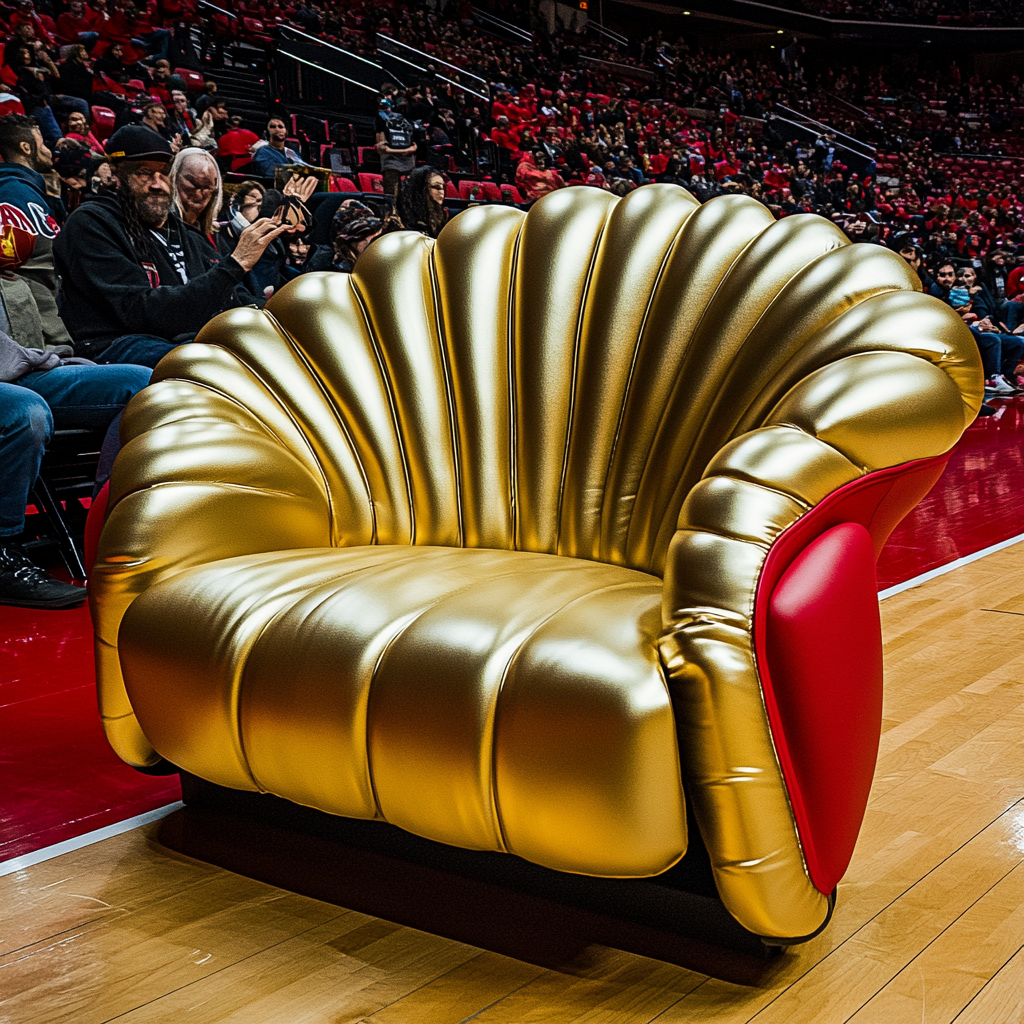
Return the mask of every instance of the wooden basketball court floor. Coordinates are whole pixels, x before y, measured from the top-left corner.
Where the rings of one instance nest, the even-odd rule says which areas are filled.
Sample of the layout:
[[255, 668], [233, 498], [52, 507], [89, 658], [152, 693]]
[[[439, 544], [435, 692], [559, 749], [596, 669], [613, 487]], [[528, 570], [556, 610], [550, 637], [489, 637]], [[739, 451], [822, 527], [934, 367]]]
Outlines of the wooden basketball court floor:
[[[599, 1024], [714, 1022], [951, 1022], [1024, 1022], [1024, 543], [1016, 543], [882, 601], [887, 679], [881, 751], [866, 821], [831, 924], [821, 936], [765, 962], [680, 942], [537, 902], [512, 912], [481, 894], [461, 893], [450, 907], [443, 892], [405, 892], [402, 924], [301, 894], [305, 867], [315, 876], [317, 850], [269, 830], [240, 837], [225, 829], [204, 844], [204, 812], [181, 808], [158, 821], [0, 877], [0, 1024], [149, 1024], [336, 1024], [365, 1021], [377, 1024]], [[294, 877], [279, 878], [264, 868], [268, 848], [293, 861]], [[212, 843], [227, 851], [222, 857], [192, 857]]]

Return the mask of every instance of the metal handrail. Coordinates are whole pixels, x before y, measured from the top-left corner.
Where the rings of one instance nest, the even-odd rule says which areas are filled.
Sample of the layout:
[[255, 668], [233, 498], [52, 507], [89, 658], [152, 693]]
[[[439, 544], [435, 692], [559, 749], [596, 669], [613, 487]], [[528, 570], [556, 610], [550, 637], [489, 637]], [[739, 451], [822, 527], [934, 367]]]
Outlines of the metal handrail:
[[336, 51], [346, 56], [367, 64], [381, 71], [385, 70], [382, 66], [357, 54], [317, 37], [308, 34], [287, 24], [282, 24], [277, 26], [283, 31], [295, 34], [319, 46]]
[[505, 20], [471, 5], [471, 11], [474, 17], [479, 20], [491, 22], [504, 31], [520, 38], [525, 45], [533, 46], [533, 37], [531, 33]]
[[278, 56], [284, 56], [301, 63], [314, 68], [326, 74], [340, 79], [366, 91], [376, 94], [378, 90], [367, 85], [333, 70], [289, 52], [285, 50], [278, 50]]
[[[457, 73], [480, 83], [484, 90], [488, 90], [488, 83], [486, 79], [471, 73], [458, 66], [401, 42], [385, 34], [377, 32], [377, 50], [382, 51], [381, 40], [385, 41], [387, 44], [401, 47], [405, 50], [417, 55], [429, 63], [446, 67]], [[390, 53], [386, 46], [382, 49], [391, 56], [403, 60], [398, 54]], [[405, 60], [413, 67], [418, 67], [422, 71], [426, 71], [426, 68], [420, 67], [412, 61]]]
[[586, 29], [591, 29], [599, 34], [607, 37], [620, 46], [628, 46], [629, 42], [628, 38], [588, 18], [586, 25]]
[[803, 113], [792, 109], [780, 103], [776, 103], [775, 106], [780, 109], [784, 110], [788, 113], [801, 118], [820, 129], [822, 129], [857, 145], [862, 146], [869, 150], [872, 158], [877, 154], [877, 148], [838, 130]]

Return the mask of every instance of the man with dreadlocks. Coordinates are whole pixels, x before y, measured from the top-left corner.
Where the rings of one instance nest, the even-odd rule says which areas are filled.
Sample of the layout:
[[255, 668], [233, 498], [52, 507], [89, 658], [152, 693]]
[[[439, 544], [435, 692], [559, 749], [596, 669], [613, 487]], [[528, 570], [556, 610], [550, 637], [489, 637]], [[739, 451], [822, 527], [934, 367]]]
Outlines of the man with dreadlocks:
[[171, 187], [166, 173], [172, 150], [166, 139], [143, 125], [127, 125], [115, 132], [107, 142], [107, 154], [119, 183], [116, 195], [96, 195], [75, 209], [54, 245], [55, 264], [62, 281], [62, 314], [80, 353], [100, 363], [134, 363], [152, 367], [176, 344], [190, 340], [215, 314], [238, 303], [234, 291], [270, 244], [289, 227], [276, 218], [260, 218], [241, 231], [234, 251], [224, 259], [202, 234], [186, 228], [171, 211]]

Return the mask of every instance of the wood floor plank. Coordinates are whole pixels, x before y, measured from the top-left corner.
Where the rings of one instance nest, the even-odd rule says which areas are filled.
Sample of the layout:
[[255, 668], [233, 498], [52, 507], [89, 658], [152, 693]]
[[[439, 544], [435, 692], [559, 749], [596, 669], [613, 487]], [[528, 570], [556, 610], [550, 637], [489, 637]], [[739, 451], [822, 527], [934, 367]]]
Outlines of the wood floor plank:
[[579, 961], [559, 971], [549, 971], [474, 1017], [473, 1024], [593, 1024], [613, 1021], [617, 1024], [646, 1024], [706, 979], [701, 974], [681, 968], [663, 964], [632, 954], [591, 946]]
[[1017, 1024], [1024, 1019], [1024, 948], [1008, 962], [956, 1019], [957, 1024]]
[[841, 889], [835, 918], [823, 935], [778, 957], [758, 986], [746, 987], [597, 945], [557, 969], [543, 968], [284, 891], [175, 854], [158, 843], [153, 825], [0, 879], [0, 1023], [98, 1024], [115, 1016], [125, 1024], [358, 1024], [644, 1024], [844, 1021], [990, 1024], [1024, 1020], [1024, 616], [1005, 614], [1024, 607], [1024, 545], [1015, 545], [882, 603], [887, 671], [883, 734], [876, 778], [857, 851]]
[[899, 974], [850, 1019], [851, 1024], [885, 1024], [897, 1020], [913, 1020], [922, 1024], [948, 1024], [1002, 968], [1024, 943], [1024, 866], [1018, 866], [984, 895], [906, 966]]
[[106, 916], [124, 914], [169, 897], [219, 874], [219, 868], [178, 855], [161, 847], [159, 857], [144, 855], [156, 826], [149, 826], [103, 841], [103, 856], [97, 857], [95, 847], [87, 847], [0, 878], [0, 956], [89, 925]]
[[350, 917], [347, 927], [354, 927], [362, 916], [225, 872], [221, 872], [199, 884], [136, 911], [110, 915], [5, 957], [0, 963], [0, 1013], [23, 1024], [99, 1024], [184, 985], [188, 985], [283, 940], [335, 918]]
[[371, 918], [360, 932], [346, 928], [344, 919], [333, 921], [264, 950], [205, 979], [172, 992], [119, 1018], [119, 1024], [152, 1024], [186, 1018], [190, 1024], [257, 1024], [286, 1021], [290, 1024], [355, 1024], [479, 955], [479, 949]]
[[482, 952], [469, 961], [363, 1019], [368, 1024], [408, 1024], [412, 1020], [418, 1024], [458, 1024], [518, 989], [544, 972], [542, 968], [490, 952]]

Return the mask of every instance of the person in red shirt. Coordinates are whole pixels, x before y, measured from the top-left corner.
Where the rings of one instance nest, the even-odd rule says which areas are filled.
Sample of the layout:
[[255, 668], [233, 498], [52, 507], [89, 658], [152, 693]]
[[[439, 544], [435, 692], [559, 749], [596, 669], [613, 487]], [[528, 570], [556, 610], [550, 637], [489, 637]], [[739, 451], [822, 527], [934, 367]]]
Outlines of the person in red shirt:
[[547, 154], [543, 150], [537, 149], [520, 161], [516, 174], [516, 185], [529, 201], [535, 200], [559, 188], [565, 187], [565, 182], [557, 172], [551, 168]]
[[33, 0], [19, 0], [18, 9], [10, 16], [9, 25], [13, 32], [20, 24], [27, 23], [31, 25], [34, 31], [34, 38], [39, 40], [48, 46], [54, 46], [56, 41], [34, 9]]
[[510, 126], [508, 118], [504, 116], [499, 116], [495, 127], [490, 133], [490, 140], [501, 149], [509, 151], [514, 157], [518, 156], [520, 149], [520, 139], [521, 131]]
[[68, 10], [58, 16], [56, 23], [56, 31], [57, 41], [63, 45], [82, 43], [88, 48], [92, 47], [99, 37], [96, 27], [98, 16], [91, 11], [81, 0], [71, 0]]
[[659, 175], [664, 173], [670, 159], [674, 154], [675, 148], [669, 139], [662, 139], [659, 148], [659, 152], [650, 157], [648, 163], [648, 167], [651, 175]]

